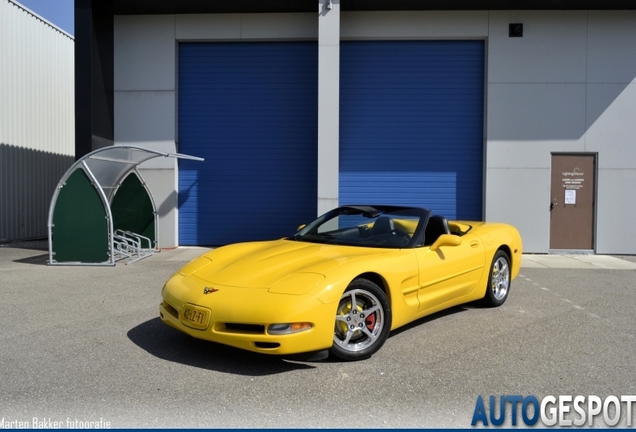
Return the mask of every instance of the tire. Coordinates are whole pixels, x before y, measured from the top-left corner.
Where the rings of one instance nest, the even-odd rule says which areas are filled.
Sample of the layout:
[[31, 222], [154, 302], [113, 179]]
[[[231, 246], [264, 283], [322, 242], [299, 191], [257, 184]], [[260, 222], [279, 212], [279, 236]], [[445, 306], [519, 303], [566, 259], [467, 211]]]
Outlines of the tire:
[[507, 254], [500, 249], [495, 255], [492, 262], [485, 294], [484, 299], [484, 303], [488, 306], [493, 307], [497, 307], [503, 304], [506, 300], [510, 290], [511, 279], [510, 270], [510, 260]]
[[[342, 360], [354, 361], [368, 358], [380, 349], [387, 339], [391, 328], [392, 316], [389, 303], [386, 294], [374, 283], [366, 279], [354, 279], [344, 293], [339, 302], [336, 313], [334, 329], [334, 339], [330, 354]], [[356, 307], [352, 307], [355, 303]]]

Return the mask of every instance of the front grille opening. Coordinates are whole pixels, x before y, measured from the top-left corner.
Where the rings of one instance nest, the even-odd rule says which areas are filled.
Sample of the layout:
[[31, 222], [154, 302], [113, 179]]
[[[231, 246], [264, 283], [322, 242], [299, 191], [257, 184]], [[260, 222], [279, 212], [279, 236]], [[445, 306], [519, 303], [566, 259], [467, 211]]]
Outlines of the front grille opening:
[[165, 301], [163, 301], [163, 308], [172, 316], [176, 319], [178, 319], [178, 314], [177, 310], [170, 305], [170, 304]]
[[266, 349], [273, 349], [278, 348], [280, 347], [280, 343], [270, 342], [254, 342], [254, 345], [259, 348]]
[[252, 324], [232, 323], [225, 323], [225, 329], [231, 331], [240, 333], [259, 334], [265, 334], [265, 325]]

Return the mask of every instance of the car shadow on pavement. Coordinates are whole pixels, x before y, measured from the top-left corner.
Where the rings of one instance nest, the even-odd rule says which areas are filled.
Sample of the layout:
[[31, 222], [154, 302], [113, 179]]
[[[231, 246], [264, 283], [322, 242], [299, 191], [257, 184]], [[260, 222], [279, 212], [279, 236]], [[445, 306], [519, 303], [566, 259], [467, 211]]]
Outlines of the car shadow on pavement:
[[467, 310], [484, 308], [479, 301], [475, 301], [477, 302], [473, 302], [452, 307], [421, 318], [416, 320], [397, 329], [392, 331], [389, 337], [395, 336], [403, 332], [438, 319], [451, 315], [467, 311]]
[[156, 357], [169, 361], [208, 370], [248, 376], [264, 376], [288, 372], [301, 369], [311, 369], [315, 367], [305, 363], [291, 361], [279, 356], [273, 356], [255, 353], [191, 337], [167, 326], [161, 322], [160, 318], [154, 318], [139, 325], [128, 331], [127, 336], [136, 345]]

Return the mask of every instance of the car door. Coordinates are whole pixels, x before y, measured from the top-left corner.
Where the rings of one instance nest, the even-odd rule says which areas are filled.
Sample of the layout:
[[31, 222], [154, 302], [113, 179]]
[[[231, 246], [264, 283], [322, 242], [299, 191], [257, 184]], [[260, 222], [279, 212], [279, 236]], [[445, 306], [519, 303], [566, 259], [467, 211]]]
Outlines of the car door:
[[418, 258], [419, 272], [419, 284], [418, 299], [420, 304], [419, 308], [420, 312], [430, 309], [471, 293], [476, 287], [484, 270], [485, 250], [482, 240], [475, 235], [468, 233], [460, 237], [461, 243], [455, 246], [442, 246], [434, 252], [429, 245], [419, 248], [416, 253]]

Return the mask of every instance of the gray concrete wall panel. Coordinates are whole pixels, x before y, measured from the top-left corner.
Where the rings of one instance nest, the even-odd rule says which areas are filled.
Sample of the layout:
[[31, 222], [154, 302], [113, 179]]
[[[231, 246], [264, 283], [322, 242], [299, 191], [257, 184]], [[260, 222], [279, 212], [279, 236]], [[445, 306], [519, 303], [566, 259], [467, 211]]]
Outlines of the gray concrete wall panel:
[[319, 25], [318, 52], [319, 57], [318, 90], [318, 179], [317, 183], [318, 195], [317, 215], [325, 213], [339, 205], [339, 128], [340, 38], [340, 1], [332, 2], [333, 9], [328, 9], [326, 0], [319, 0], [318, 5], [319, 16], [318, 21]]
[[318, 39], [318, 24], [315, 14], [301, 13], [288, 13], [286, 14], [213, 14], [191, 15], [176, 15], [176, 40], [181, 41], [200, 41], [221, 40], [225, 41], [240, 40], [291, 40]]
[[488, 172], [488, 200], [504, 201], [506, 205], [499, 208], [496, 216], [487, 217], [487, 221], [514, 223], [522, 236], [524, 252], [538, 251], [543, 249], [549, 241], [549, 212], [550, 168], [490, 168]]
[[[630, 119], [636, 110], [636, 88], [633, 83], [636, 76], [636, 14], [632, 11], [500, 11], [491, 13], [488, 49], [488, 102], [486, 182], [486, 219], [507, 221], [519, 225], [525, 240], [525, 251], [543, 253], [549, 252], [549, 181], [543, 189], [543, 176], [550, 177], [551, 152], [581, 152], [598, 153], [597, 178], [596, 253], [636, 253], [636, 245], [632, 240], [636, 235], [636, 229], [625, 223], [626, 214], [634, 211], [631, 199], [624, 199], [636, 186], [633, 173], [636, 168], [636, 147], [633, 140], [636, 128]], [[509, 169], [511, 178], [516, 178], [515, 173], [527, 178], [526, 182], [513, 181], [507, 195], [498, 195], [502, 169]], [[508, 38], [507, 23], [524, 22], [523, 38]], [[509, 196], [514, 188], [525, 198], [510, 208]], [[525, 171], [529, 168], [541, 173], [528, 179]], [[530, 215], [535, 222], [530, 225], [523, 222]], [[621, 235], [616, 235], [617, 227], [621, 227]]]
[[518, 84], [514, 83], [488, 83], [488, 141], [506, 141], [517, 142], [522, 141], [536, 143], [555, 145], [563, 141], [578, 142], [585, 133], [585, 112], [586, 84], [544, 83]]
[[175, 91], [143, 91], [127, 92], [115, 93], [115, 121], [118, 126], [115, 135], [116, 141], [121, 144], [130, 144], [134, 142], [174, 141], [175, 133]]
[[[636, 113], [636, 83], [626, 86], [619, 84], [589, 84], [587, 92], [588, 129], [586, 135], [586, 151], [599, 152], [599, 169], [636, 169], [636, 121], [632, 121]], [[622, 186], [619, 190], [623, 190]]]
[[175, 21], [176, 25], [176, 39], [180, 41], [213, 40], [237, 40], [241, 39], [242, 30], [241, 23], [242, 23], [241, 14], [188, 14], [186, 15], [176, 15]]
[[143, 179], [149, 186], [154, 199], [157, 213], [160, 217], [159, 226], [159, 235], [158, 244], [160, 248], [168, 248], [176, 246], [175, 240], [178, 236], [178, 195], [175, 187], [178, 181], [176, 166], [176, 161], [172, 158], [164, 158], [172, 160], [174, 165], [169, 169], [144, 168], [146, 163], [140, 165], [139, 172]]
[[636, 228], [632, 221], [636, 208], [633, 192], [636, 188], [636, 124], [633, 120], [636, 109], [636, 11], [589, 11], [588, 39], [588, 82], [586, 111], [587, 117], [586, 150], [598, 153], [596, 248], [597, 253], [636, 254]]
[[[490, 13], [489, 30], [488, 83], [585, 83], [586, 77], [587, 11], [499, 11]], [[512, 38], [508, 36], [509, 23], [523, 23], [523, 37]]]
[[[175, 100], [175, 91], [124, 91], [126, 92], [115, 92], [115, 141], [119, 144], [139, 145], [161, 151], [170, 152], [177, 151], [175, 144], [176, 113]], [[173, 168], [175, 161], [167, 158], [156, 158], [144, 163], [145, 168]]]
[[636, 78], [636, 11], [589, 11], [588, 36], [588, 71], [587, 78], [590, 83], [620, 83], [624, 84], [633, 83]]
[[[116, 145], [137, 145], [151, 149], [173, 153], [178, 151], [176, 141], [176, 62], [175, 17], [171, 15], [153, 15], [151, 16], [115, 16], [114, 29], [115, 58], [114, 95], [114, 136]], [[176, 161], [168, 158], [157, 158], [140, 165], [140, 171], [156, 201], [159, 223], [159, 240], [158, 244], [159, 248], [173, 247], [178, 244], [176, 224], [177, 216], [176, 183]]]
[[[596, 249], [597, 254], [636, 254], [634, 245], [636, 238], [636, 231], [634, 227], [634, 216], [636, 212], [636, 202], [633, 191], [636, 186], [636, 169], [599, 169], [598, 177]], [[601, 155], [598, 160], [601, 161]]]
[[167, 15], [142, 16], [115, 16], [114, 21], [115, 28], [114, 33], [115, 56], [114, 67], [114, 91], [174, 91], [176, 86], [175, 25], [175, 16]]
[[401, 39], [482, 39], [488, 37], [488, 12], [484, 11], [389, 11], [387, 12], [342, 12], [341, 29], [341, 36], [343, 40], [359, 40], [363, 39], [378, 40]]
[[[241, 39], [287, 39], [300, 40], [307, 39], [314, 40], [318, 38], [318, 23], [314, 14], [302, 13], [293, 13], [289, 14], [267, 14], [264, 16], [261, 14], [243, 14], [241, 25]], [[334, 1], [334, 9], [336, 2]]]

